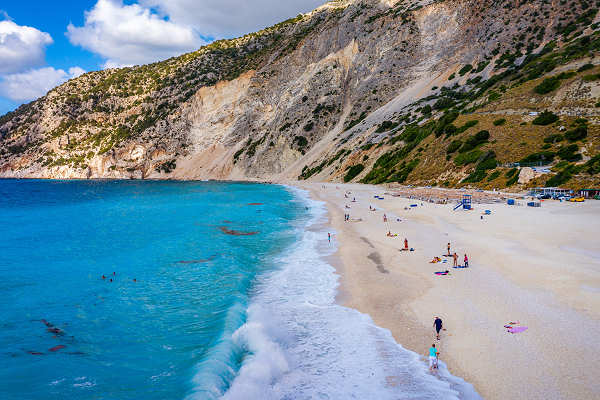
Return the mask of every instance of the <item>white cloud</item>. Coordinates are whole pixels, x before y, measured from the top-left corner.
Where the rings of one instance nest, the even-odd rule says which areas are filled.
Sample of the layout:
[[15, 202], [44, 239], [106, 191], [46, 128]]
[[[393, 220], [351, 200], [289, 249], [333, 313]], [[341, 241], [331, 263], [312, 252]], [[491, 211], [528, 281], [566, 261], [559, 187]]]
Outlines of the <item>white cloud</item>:
[[75, 78], [86, 71], [78, 67], [69, 68], [68, 73], [61, 69], [56, 69], [52, 67], [45, 67], [43, 68], [35, 69], [25, 72], [5, 75], [0, 82], [0, 95], [16, 102], [30, 101], [44, 95], [51, 89], [70, 79]]
[[10, 20], [4, 20], [0, 22], [0, 74], [8, 74], [43, 65], [45, 58], [45, 47], [54, 42], [49, 34], [36, 29], [32, 27], [18, 25]]
[[247, 33], [254, 32], [277, 23], [301, 13], [309, 12], [328, 1], [325, 0], [139, 0], [141, 4], [147, 7], [153, 7], [169, 17], [169, 20], [175, 23], [193, 27], [203, 35], [218, 38], [227, 38], [240, 36]]
[[109, 67], [145, 63], [161, 60], [190, 51], [195, 50], [204, 43], [191, 27], [183, 25], [178, 25], [154, 13], [148, 8], [143, 7], [138, 4], [124, 5], [121, 0], [98, 0], [95, 6], [89, 11], [85, 13], [85, 22], [83, 27], [76, 27], [70, 24], [67, 29], [67, 35], [70, 41], [107, 59], [105, 66]]
[[123, 4], [122, 0], [98, 0], [94, 7], [85, 13], [85, 23], [80, 28], [70, 24], [67, 29], [67, 35], [72, 44], [78, 45], [105, 58], [105, 68], [147, 63], [161, 60], [195, 50], [206, 43], [202, 37], [221, 38], [234, 37], [259, 30], [301, 13], [309, 11], [324, 3], [324, 0], [141, 0], [129, 5]]

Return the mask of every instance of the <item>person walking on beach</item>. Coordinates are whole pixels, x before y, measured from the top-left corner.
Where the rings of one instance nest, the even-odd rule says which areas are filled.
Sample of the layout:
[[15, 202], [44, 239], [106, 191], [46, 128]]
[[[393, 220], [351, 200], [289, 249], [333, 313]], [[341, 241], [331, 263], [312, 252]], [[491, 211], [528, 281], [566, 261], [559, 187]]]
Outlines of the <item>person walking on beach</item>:
[[468, 262], [468, 258], [466, 253], [464, 256], [464, 266], [465, 268], [469, 267]]
[[436, 348], [434, 344], [430, 345], [432, 346], [429, 350], [429, 368], [432, 373], [433, 369], [437, 369], [438, 367], [438, 359], [439, 353]]
[[436, 332], [436, 336], [437, 340], [440, 340], [440, 336], [439, 335], [442, 328], [443, 324], [442, 320], [438, 317], [436, 316], [433, 324], [435, 328]]
[[332, 234], [328, 233], [328, 238], [329, 244], [331, 241], [331, 235]]
[[450, 241], [447, 245], [447, 254], [449, 257], [452, 253], [451, 252], [451, 246]]
[[456, 252], [454, 252], [453, 257], [453, 265], [454, 267], [458, 267], [458, 257]]
[[406, 252], [409, 248], [408, 247], [408, 241], [406, 237], [404, 240], [404, 249]]
[[386, 223], [387, 221], [387, 217], [385, 213], [383, 216], [383, 222]]

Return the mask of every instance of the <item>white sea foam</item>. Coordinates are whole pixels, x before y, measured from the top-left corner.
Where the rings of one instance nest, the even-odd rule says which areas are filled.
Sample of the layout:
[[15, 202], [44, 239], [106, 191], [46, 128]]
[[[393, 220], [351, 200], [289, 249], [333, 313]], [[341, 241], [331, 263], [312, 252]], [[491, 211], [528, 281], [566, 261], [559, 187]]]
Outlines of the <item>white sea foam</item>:
[[230, 400], [245, 399], [392, 399], [479, 399], [471, 385], [449, 374], [443, 362], [436, 376], [430, 374], [426, 365], [419, 355], [403, 348], [395, 342], [390, 332], [375, 325], [369, 316], [334, 303], [339, 279], [324, 257], [333, 253], [336, 248], [327, 242], [327, 231], [318, 228], [318, 224], [325, 221], [325, 210], [322, 204], [308, 199], [305, 193], [291, 188], [310, 206], [312, 217], [309, 223], [299, 227], [300, 240], [276, 261], [281, 267], [265, 277], [259, 285], [248, 310], [247, 323], [234, 333], [234, 341], [249, 353], [232, 384], [222, 398]]

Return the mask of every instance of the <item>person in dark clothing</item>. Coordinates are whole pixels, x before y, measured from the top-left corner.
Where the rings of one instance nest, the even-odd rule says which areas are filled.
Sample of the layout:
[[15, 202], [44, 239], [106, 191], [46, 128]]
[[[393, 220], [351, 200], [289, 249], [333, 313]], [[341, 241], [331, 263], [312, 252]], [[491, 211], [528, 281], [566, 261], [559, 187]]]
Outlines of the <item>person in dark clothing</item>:
[[436, 332], [437, 336], [437, 340], [441, 340], [440, 339], [439, 335], [443, 325], [442, 321], [439, 317], [435, 317], [434, 323], [433, 324], [435, 327]]

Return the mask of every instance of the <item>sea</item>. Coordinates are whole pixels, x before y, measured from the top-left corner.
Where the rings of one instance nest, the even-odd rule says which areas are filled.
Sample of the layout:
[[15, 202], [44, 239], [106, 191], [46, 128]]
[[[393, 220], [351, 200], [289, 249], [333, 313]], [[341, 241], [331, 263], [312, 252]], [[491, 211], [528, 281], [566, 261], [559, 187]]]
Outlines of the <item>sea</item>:
[[337, 242], [329, 242], [325, 205], [310, 199], [305, 191], [286, 186], [249, 183], [196, 182], [0, 180], [0, 399], [26, 399], [185, 399], [479, 399], [471, 384], [450, 374], [442, 362], [439, 371], [431, 375], [423, 357], [396, 344], [389, 331], [376, 326], [369, 316], [335, 303], [339, 276], [327, 260], [336, 252]]

